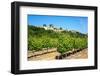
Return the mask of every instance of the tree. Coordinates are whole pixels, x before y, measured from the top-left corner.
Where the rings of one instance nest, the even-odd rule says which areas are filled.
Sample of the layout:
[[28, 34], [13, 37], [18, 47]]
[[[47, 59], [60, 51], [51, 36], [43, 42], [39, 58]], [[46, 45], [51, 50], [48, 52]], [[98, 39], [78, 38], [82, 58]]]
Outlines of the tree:
[[43, 23], [43, 27], [46, 27], [48, 25], [44, 24]]
[[58, 28], [61, 30], [62, 30], [62, 27]]
[[54, 27], [53, 24], [51, 24], [48, 26], [53, 28]]

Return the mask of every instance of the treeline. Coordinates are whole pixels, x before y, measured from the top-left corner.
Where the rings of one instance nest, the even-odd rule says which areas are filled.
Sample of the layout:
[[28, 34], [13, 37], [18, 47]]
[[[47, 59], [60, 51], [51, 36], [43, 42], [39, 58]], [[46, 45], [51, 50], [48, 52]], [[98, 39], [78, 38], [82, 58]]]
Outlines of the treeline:
[[61, 53], [62, 54], [65, 52], [69, 51], [73, 49], [78, 49], [87, 48], [87, 43], [88, 45], [87, 40], [87, 35], [85, 34], [83, 34], [79, 32], [75, 32], [64, 30], [60, 32], [56, 32], [52, 30], [45, 30], [44, 28], [33, 26], [28, 25], [28, 50], [31, 51], [35, 52], [36, 51], [43, 51], [41, 50], [46, 49], [48, 50], [50, 48], [57, 48], [57, 51]]

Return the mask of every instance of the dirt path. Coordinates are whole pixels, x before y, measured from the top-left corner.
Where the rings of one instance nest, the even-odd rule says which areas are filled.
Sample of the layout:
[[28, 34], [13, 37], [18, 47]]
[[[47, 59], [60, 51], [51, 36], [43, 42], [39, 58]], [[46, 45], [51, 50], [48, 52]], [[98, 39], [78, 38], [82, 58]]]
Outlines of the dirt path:
[[[30, 61], [41, 60], [54, 60], [57, 55], [60, 55], [57, 51], [53, 51], [55, 52], [52, 52], [45, 54], [33, 57], [27, 59]], [[88, 53], [87, 49], [85, 49], [81, 51], [67, 57], [64, 59], [84, 59], [88, 58]]]
[[85, 49], [81, 51], [69, 56], [64, 59], [84, 59], [88, 58], [88, 51], [89, 50]]
[[27, 59], [30, 61], [39, 60], [54, 60], [56, 58], [54, 57], [58, 55], [61, 54], [57, 52], [56, 49], [48, 50], [48, 51], [52, 51], [53, 50], [53, 52], [52, 52], [45, 54], [33, 57]]

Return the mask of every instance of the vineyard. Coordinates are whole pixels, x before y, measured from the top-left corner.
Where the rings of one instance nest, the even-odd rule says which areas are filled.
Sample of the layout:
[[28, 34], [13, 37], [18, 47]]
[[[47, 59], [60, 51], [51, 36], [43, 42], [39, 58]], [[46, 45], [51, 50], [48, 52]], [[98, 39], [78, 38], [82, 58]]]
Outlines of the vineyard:
[[87, 34], [83, 34], [79, 32], [73, 31], [75, 32], [71, 31], [65, 30], [58, 32], [56, 32], [52, 30], [46, 30], [43, 28], [29, 25], [28, 28], [28, 51], [30, 51], [34, 53], [38, 51], [46, 50], [48, 53], [48, 49], [57, 48], [57, 51], [61, 54], [63, 54], [72, 50], [77, 49], [82, 49], [87, 48], [88, 44], [87, 38], [88, 38]]

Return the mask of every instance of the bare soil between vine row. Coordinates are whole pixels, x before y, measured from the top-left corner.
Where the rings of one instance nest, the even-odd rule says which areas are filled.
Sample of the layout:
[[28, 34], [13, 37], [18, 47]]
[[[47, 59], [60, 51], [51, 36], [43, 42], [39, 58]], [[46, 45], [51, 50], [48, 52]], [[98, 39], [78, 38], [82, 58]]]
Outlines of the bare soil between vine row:
[[[28, 52], [28, 61], [32, 61], [41, 60], [56, 60], [55, 57], [61, 54], [59, 53], [58, 53], [56, 48], [52, 48], [54, 49], [50, 49], [46, 52], [48, 53], [43, 53], [42, 55], [42, 51], [36, 53], [40, 54], [39, 55], [33, 56], [34, 54], [32, 52]], [[88, 57], [88, 49], [84, 49], [76, 53], [66, 57], [63, 59], [87, 59]], [[43, 52], [46, 51], [45, 49]]]

